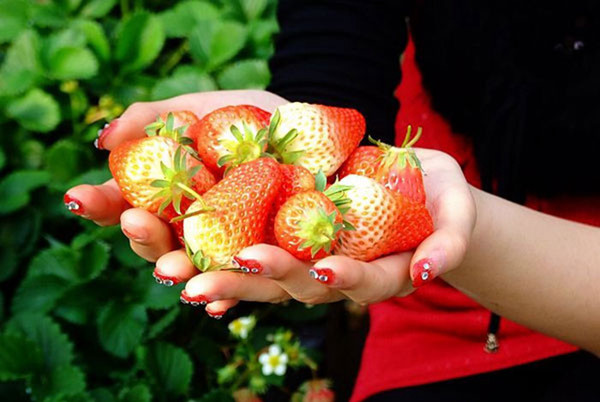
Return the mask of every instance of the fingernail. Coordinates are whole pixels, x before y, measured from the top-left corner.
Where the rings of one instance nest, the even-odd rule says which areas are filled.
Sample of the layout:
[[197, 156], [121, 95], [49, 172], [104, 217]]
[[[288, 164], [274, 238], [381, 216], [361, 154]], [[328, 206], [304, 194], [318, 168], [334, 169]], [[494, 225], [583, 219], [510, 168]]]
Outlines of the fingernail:
[[314, 267], [309, 270], [310, 277], [320, 282], [328, 285], [332, 285], [335, 281], [335, 275], [332, 269], [326, 268], [318, 268]]
[[84, 209], [82, 204], [80, 201], [73, 197], [68, 194], [65, 194], [63, 199], [64, 201], [65, 207], [71, 212], [76, 215], [80, 216], [84, 214]]
[[118, 119], [116, 119], [111, 122], [106, 124], [103, 128], [98, 131], [98, 136], [96, 140], [94, 141], [94, 145], [97, 149], [101, 149], [101, 150], [105, 149], [104, 146], [104, 142], [110, 133], [114, 130], [118, 123]]
[[187, 293], [185, 289], [181, 291], [180, 299], [181, 303], [190, 305], [196, 307], [201, 305], [205, 305], [209, 302], [208, 298], [202, 295], [191, 296]]
[[235, 256], [232, 261], [233, 265], [239, 268], [242, 272], [256, 274], [265, 273], [262, 265], [257, 260], [249, 259], [243, 259], [239, 257]]
[[213, 318], [218, 320], [221, 319], [226, 312], [211, 312], [207, 310], [205, 310], [205, 311], [209, 317]]
[[413, 287], [417, 288], [422, 286], [430, 282], [438, 275], [439, 271], [439, 267], [432, 258], [425, 258], [416, 262], [413, 267]]
[[176, 285], [182, 282], [179, 278], [175, 277], [169, 276], [164, 275], [158, 272], [157, 268], [155, 268], [152, 275], [155, 279], [158, 284], [164, 285], [168, 287], [175, 285]]
[[130, 239], [136, 242], [142, 243], [146, 241], [147, 237], [145, 233], [142, 229], [136, 228], [137, 233], [133, 233], [129, 230], [122, 226], [121, 229], [124, 234]]

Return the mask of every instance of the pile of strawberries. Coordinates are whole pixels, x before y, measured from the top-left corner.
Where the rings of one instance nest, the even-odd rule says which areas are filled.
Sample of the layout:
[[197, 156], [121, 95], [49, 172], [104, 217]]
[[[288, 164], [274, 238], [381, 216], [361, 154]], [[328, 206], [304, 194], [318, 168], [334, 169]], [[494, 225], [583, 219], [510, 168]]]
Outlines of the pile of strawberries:
[[409, 127], [403, 147], [394, 147], [375, 141], [373, 146], [359, 146], [366, 129], [365, 118], [357, 110], [302, 103], [289, 103], [280, 107], [272, 114], [251, 105], [228, 106], [214, 111], [200, 119], [189, 111], [176, 111], [159, 116], [156, 122], [146, 127], [147, 136], [124, 143], [112, 151], [109, 158], [110, 169], [126, 200], [135, 207], [146, 209], [171, 223], [194, 264], [202, 271], [232, 268], [232, 258], [243, 248], [260, 243], [278, 245], [301, 260], [313, 261], [335, 253], [366, 261], [388, 254], [413, 249], [434, 230], [432, 220], [426, 206], [420, 163], [411, 147], [419, 137], [420, 129], [413, 139]]

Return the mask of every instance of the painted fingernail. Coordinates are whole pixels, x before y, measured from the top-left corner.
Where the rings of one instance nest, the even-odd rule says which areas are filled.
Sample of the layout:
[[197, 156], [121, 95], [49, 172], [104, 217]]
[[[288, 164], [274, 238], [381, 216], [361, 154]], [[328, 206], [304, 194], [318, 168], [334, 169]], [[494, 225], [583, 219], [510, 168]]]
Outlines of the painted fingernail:
[[259, 274], [264, 272], [264, 268], [257, 260], [249, 259], [243, 259], [237, 256], [233, 258], [233, 262], [232, 260], [233, 265], [240, 269], [242, 272], [246, 273]]
[[64, 201], [65, 207], [72, 213], [80, 216], [84, 214], [84, 209], [82, 204], [80, 201], [73, 197], [68, 194], [65, 194], [63, 199]]
[[110, 133], [114, 130], [118, 123], [118, 119], [116, 119], [111, 122], [106, 124], [103, 128], [98, 131], [98, 136], [96, 140], [94, 142], [94, 146], [98, 149], [105, 149], [104, 146], [104, 142]]
[[152, 275], [155, 279], [158, 284], [164, 285], [168, 287], [175, 285], [176, 285], [182, 282], [179, 278], [170, 276], [167, 276], [162, 274], [157, 271], [156, 267]]
[[335, 275], [332, 269], [326, 268], [318, 268], [314, 267], [309, 270], [310, 277], [322, 283], [330, 285], [335, 282]]
[[438, 275], [439, 270], [432, 258], [425, 258], [416, 262], [413, 267], [413, 287], [417, 288], [422, 286], [430, 282]]
[[207, 310], [205, 310], [205, 311], [209, 317], [219, 320], [221, 319], [226, 312], [211, 312]]
[[181, 291], [180, 299], [181, 303], [186, 304], [196, 307], [201, 305], [205, 305], [209, 302], [208, 298], [202, 295], [191, 296], [187, 293], [185, 289]]

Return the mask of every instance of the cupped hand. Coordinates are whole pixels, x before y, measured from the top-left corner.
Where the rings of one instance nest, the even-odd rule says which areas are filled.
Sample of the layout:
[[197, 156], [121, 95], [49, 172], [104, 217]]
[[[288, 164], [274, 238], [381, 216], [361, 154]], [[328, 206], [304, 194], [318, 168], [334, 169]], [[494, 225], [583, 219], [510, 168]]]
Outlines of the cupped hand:
[[470, 189], [457, 162], [447, 154], [434, 150], [416, 149], [425, 171], [424, 182], [428, 199], [427, 204], [434, 221], [435, 231], [413, 252], [398, 253], [367, 262], [358, 261], [344, 256], [330, 256], [312, 264], [298, 260], [281, 248], [262, 244], [243, 249], [236, 258], [238, 264], [246, 274], [222, 271], [210, 272], [199, 275], [182, 250], [167, 253], [157, 261], [157, 269], [166, 274], [188, 281], [182, 296], [183, 303], [206, 304], [209, 315], [219, 317], [239, 300], [277, 303], [290, 299], [312, 304], [332, 302], [347, 298], [361, 304], [375, 303], [396, 296], [404, 296], [436, 277], [459, 266], [467, 250], [476, 219], [476, 207]]
[[[132, 249], [140, 256], [149, 261], [156, 261], [160, 256], [180, 246], [166, 223], [147, 211], [131, 207], [123, 198], [115, 181], [110, 180], [101, 185], [80, 185], [68, 190], [65, 196], [65, 202], [71, 211], [102, 226], [121, 223], [121, 227], [125, 235], [129, 238]], [[143, 102], [132, 104], [119, 118], [114, 120], [100, 132], [96, 145], [101, 149], [111, 150], [125, 141], [145, 136], [144, 127], [155, 121], [159, 114], [171, 111], [190, 110], [200, 118], [218, 108], [234, 104], [251, 104], [271, 112], [278, 106], [288, 101], [274, 94], [265, 91], [251, 90], [241, 90], [239, 91], [219, 91], [189, 94], [155, 102]]]

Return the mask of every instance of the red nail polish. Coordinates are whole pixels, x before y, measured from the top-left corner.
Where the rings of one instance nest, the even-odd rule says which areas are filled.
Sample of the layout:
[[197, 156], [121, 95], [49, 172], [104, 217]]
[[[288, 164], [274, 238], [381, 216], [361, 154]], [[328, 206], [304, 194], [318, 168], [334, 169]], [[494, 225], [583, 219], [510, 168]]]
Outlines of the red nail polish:
[[116, 119], [111, 122], [107, 124], [100, 130], [98, 134], [98, 138], [95, 140], [94, 144], [97, 149], [105, 149], [104, 146], [104, 142], [109, 134], [113, 131], [117, 125], [118, 121], [118, 119]]
[[263, 270], [262, 266], [257, 260], [247, 259], [243, 259], [237, 256], [233, 258], [233, 264], [238, 267], [245, 273], [260, 274]]
[[181, 292], [180, 299], [180, 301], [184, 304], [189, 304], [195, 307], [201, 305], [205, 305], [209, 302], [208, 298], [202, 295], [191, 296], [187, 293], [185, 289]]
[[329, 285], [333, 284], [335, 280], [335, 275], [332, 269], [326, 268], [318, 268], [314, 267], [309, 270], [309, 275], [314, 279], [322, 283]]
[[207, 310], [205, 310], [209, 317], [216, 319], [221, 319], [226, 312], [227, 311], [217, 312], [211, 312], [206, 309]]
[[413, 287], [417, 288], [422, 286], [432, 281], [438, 274], [438, 270], [434, 263], [432, 259], [426, 258], [418, 261], [414, 264], [413, 269]]
[[157, 271], [157, 268], [155, 268], [152, 275], [155, 279], [157, 283], [170, 287], [178, 284], [182, 282], [179, 278], [170, 276], [167, 276], [162, 274]]
[[71, 212], [77, 215], [83, 215], [84, 211], [83, 205], [80, 201], [73, 197], [68, 194], [65, 194], [63, 199], [64, 201], [65, 207]]

